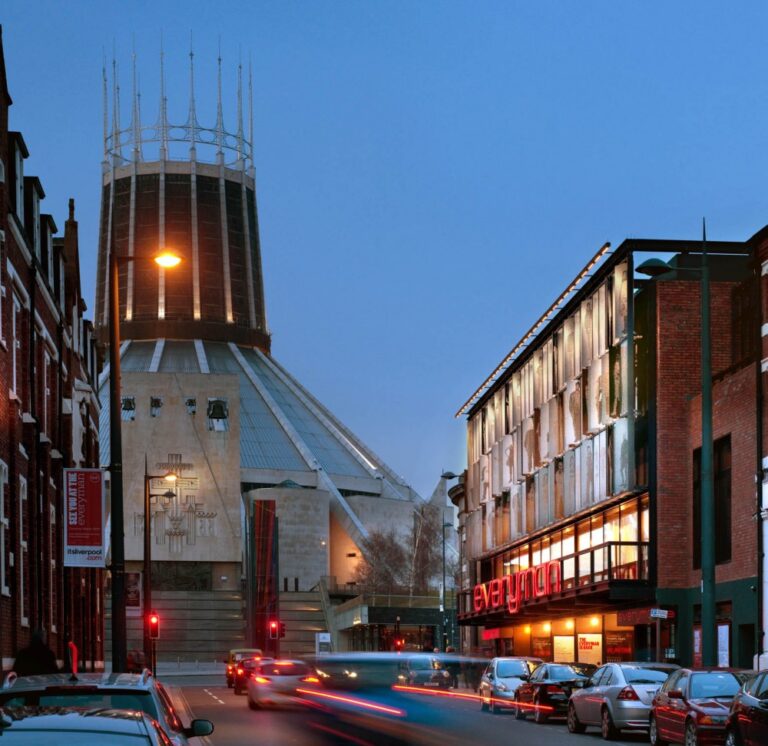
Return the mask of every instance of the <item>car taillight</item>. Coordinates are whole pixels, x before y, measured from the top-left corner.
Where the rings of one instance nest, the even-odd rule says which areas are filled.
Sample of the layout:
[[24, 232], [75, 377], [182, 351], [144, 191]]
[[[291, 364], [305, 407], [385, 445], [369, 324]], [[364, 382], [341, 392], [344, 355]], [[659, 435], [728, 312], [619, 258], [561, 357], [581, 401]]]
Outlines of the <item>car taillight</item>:
[[244, 669], [240, 668], [237, 669], [237, 674], [238, 676], [242, 676], [244, 673]]
[[228, 665], [227, 668], [227, 672], [230, 674], [233, 668], [233, 666], [232, 665]]
[[303, 678], [299, 681], [306, 683], [320, 683], [320, 679], [314, 676], [308, 676]]
[[253, 678], [256, 683], [263, 684], [270, 683], [271, 679], [261, 676], [254, 676]]
[[563, 691], [561, 687], [556, 685], [547, 685], [546, 688], [546, 692], [551, 693], [562, 693], [562, 690]]
[[619, 700], [626, 700], [639, 701], [639, 697], [635, 691], [631, 686], [626, 686], [618, 693], [617, 698]]

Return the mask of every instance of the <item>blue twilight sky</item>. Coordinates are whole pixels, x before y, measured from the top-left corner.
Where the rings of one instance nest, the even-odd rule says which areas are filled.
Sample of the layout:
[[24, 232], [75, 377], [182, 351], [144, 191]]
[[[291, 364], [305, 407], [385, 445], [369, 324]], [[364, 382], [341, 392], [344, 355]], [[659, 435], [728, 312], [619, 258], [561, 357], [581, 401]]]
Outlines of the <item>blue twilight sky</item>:
[[160, 36], [165, 44], [170, 120], [186, 120], [190, 30], [195, 43], [198, 119], [213, 124], [215, 117], [215, 58], [221, 37], [226, 123], [234, 130], [237, 58], [253, 59], [256, 166], [268, 315], [275, 357], [426, 498], [443, 469], [460, 470], [465, 465], [464, 424], [452, 415], [606, 239], [617, 245], [626, 237], [696, 238], [705, 214], [711, 239], [745, 239], [768, 221], [768, 116], [768, 58], [765, 53], [768, 2], [684, 2], [411, 0], [155, 2], [3, 0], [0, 6], [12, 107], [11, 128], [22, 130], [31, 152], [26, 173], [40, 176], [47, 194], [45, 207], [63, 228], [68, 197], [75, 197], [80, 222], [84, 293], [93, 302], [102, 139], [101, 71], [104, 47], [111, 59], [113, 42], [121, 69], [124, 124], [128, 122], [131, 47], [136, 45], [144, 119], [154, 121], [157, 110]]

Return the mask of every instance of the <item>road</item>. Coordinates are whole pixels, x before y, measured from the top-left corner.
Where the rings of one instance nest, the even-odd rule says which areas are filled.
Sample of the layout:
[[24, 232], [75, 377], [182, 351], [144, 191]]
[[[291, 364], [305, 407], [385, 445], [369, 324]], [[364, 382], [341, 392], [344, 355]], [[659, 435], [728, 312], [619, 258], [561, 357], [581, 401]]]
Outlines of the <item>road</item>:
[[[209, 719], [215, 724], [213, 736], [191, 742], [197, 746], [245, 746], [252, 743], [261, 746], [325, 746], [353, 744], [357, 746], [384, 742], [368, 738], [344, 739], [343, 734], [348, 732], [345, 726], [318, 719], [310, 710], [252, 711], [248, 708], [245, 696], [237, 696], [223, 684], [221, 676], [190, 677], [165, 679], [181, 702], [194, 717]], [[416, 694], [405, 694], [404, 699], [410, 715], [417, 712], [422, 726], [417, 725], [413, 732], [413, 744], [440, 742], [444, 746], [455, 746], [478, 743], [488, 746], [529, 746], [597, 746], [603, 742], [597, 729], [591, 728], [583, 735], [569, 734], [563, 721], [538, 725], [529, 720], [517, 721], [511, 713], [493, 714], [481, 712], [479, 704], [470, 691], [458, 691], [459, 697], [438, 697]], [[631, 746], [648, 743], [647, 733], [623, 733], [621, 739], [611, 742], [617, 746]]]

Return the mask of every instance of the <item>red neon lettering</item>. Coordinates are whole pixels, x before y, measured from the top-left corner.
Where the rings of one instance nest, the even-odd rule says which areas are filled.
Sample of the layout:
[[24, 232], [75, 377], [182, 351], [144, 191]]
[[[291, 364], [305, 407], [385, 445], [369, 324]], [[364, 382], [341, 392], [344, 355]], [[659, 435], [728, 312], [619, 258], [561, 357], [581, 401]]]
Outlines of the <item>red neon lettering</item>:
[[473, 589], [473, 607], [475, 612], [495, 610], [506, 605], [507, 611], [511, 614], [517, 613], [522, 603], [561, 592], [561, 567], [559, 561], [554, 560], [495, 579], [488, 582], [475, 585]]

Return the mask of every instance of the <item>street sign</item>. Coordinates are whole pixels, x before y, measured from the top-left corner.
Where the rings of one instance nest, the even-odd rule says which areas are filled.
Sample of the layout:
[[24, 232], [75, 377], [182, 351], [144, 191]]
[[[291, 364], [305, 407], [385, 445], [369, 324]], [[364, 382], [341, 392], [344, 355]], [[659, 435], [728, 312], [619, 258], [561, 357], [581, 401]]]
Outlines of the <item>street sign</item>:
[[667, 619], [669, 616], [669, 611], [665, 609], [653, 608], [650, 611], [650, 618], [655, 619]]

